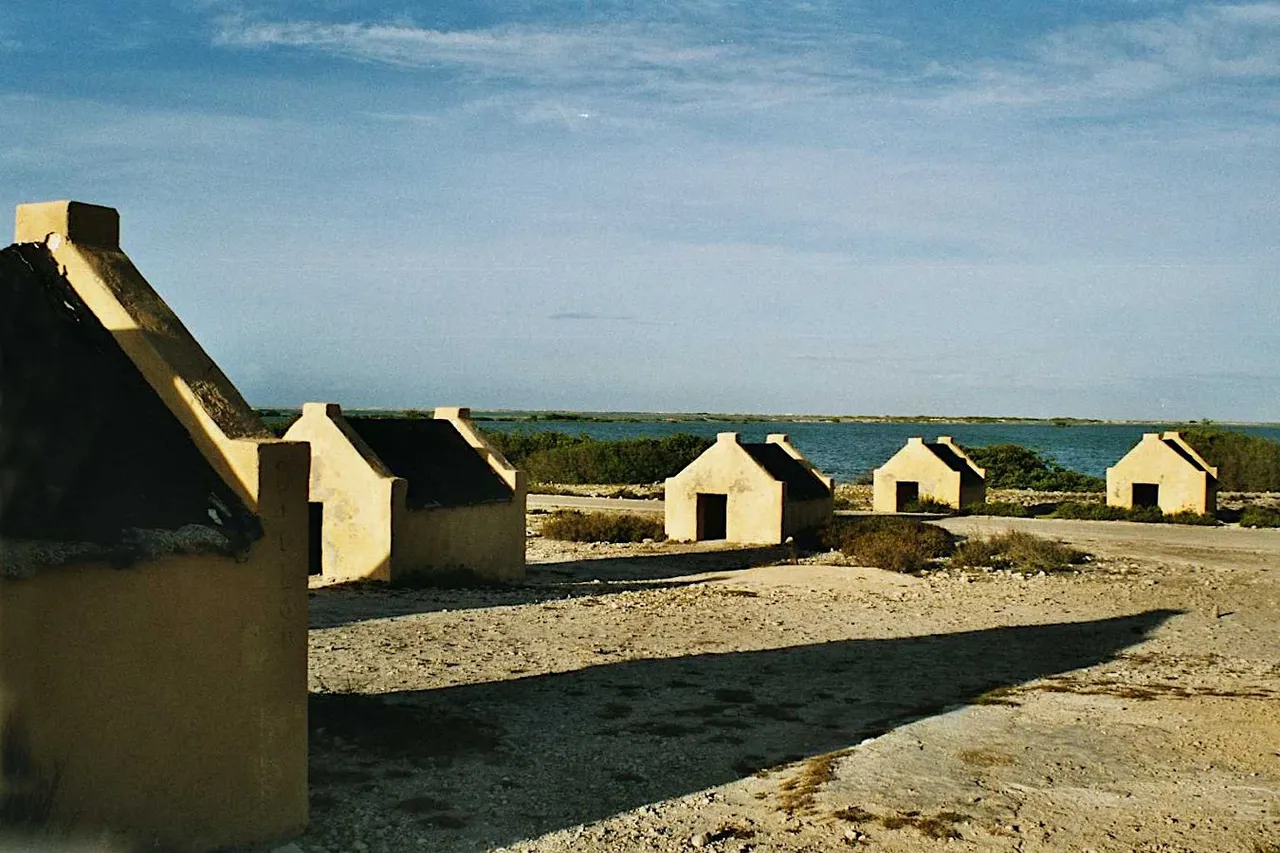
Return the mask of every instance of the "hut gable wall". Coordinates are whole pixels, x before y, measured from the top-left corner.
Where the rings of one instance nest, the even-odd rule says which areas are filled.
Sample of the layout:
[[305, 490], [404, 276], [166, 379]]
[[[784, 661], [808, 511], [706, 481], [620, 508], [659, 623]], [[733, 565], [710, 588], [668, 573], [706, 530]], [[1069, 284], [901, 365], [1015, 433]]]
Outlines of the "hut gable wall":
[[1145, 433], [1139, 443], [1106, 472], [1108, 505], [1131, 508], [1152, 497], [1163, 512], [1172, 513], [1187, 511], [1199, 514], [1209, 514], [1216, 511], [1217, 485], [1217, 469], [1209, 465], [1175, 432]]
[[[88, 830], [108, 828], [137, 839], [142, 846], [185, 851], [259, 842], [299, 832], [307, 824], [306, 641], [307, 492], [309, 455], [303, 444], [276, 440], [119, 248], [119, 218], [115, 210], [73, 201], [20, 206], [17, 213], [18, 254], [47, 254], [70, 290], [59, 308], [78, 315], [59, 331], [63, 359], [82, 345], [99, 353], [85, 371], [106, 370], [103, 378], [135, 404], [132, 414], [95, 405], [82, 433], [53, 430], [64, 468], [44, 472], [78, 499], [61, 511], [67, 526], [36, 531], [43, 545], [62, 552], [20, 576], [0, 571], [0, 789], [0, 806], [7, 815], [39, 802], [42, 822]], [[212, 521], [222, 510], [251, 517], [256, 528], [248, 546], [225, 550], [187, 547], [200, 510]], [[77, 549], [110, 516], [107, 528], [135, 530], [138, 517], [161, 547], [140, 548], [128, 558]], [[19, 405], [40, 398], [27, 383], [25, 392], [2, 398], [5, 439], [32, 434], [51, 413]], [[35, 357], [38, 348], [15, 346], [22, 334], [5, 328], [5, 370], [35, 381], [55, 363]], [[128, 495], [151, 491], [164, 497], [143, 516], [129, 516]], [[12, 564], [14, 550], [0, 542], [0, 566]], [[96, 506], [97, 518], [71, 517]]]

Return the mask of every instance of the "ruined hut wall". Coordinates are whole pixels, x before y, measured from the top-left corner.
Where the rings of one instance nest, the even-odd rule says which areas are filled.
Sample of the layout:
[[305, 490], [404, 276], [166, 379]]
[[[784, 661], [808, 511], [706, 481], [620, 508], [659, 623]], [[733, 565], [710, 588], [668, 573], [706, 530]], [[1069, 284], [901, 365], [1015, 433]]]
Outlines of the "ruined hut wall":
[[265, 533], [243, 561], [221, 556], [168, 556], [124, 569], [98, 564], [62, 566], [19, 579], [0, 579], [0, 710], [6, 730], [4, 795], [12, 802], [40, 803], [48, 794], [51, 823], [111, 827], [167, 849], [196, 851], [251, 840], [283, 837], [301, 831], [307, 823], [306, 644], [306, 517], [307, 447], [290, 442], [255, 445], [263, 480], [255, 492]]

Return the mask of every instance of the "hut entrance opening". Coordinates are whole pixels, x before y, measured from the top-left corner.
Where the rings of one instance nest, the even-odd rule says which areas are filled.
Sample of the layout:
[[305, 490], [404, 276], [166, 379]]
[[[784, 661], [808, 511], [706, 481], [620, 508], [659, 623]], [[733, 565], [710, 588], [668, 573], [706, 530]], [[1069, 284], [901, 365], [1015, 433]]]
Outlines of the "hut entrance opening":
[[698, 493], [697, 498], [697, 537], [698, 541], [711, 540], [724, 540], [727, 535], [727, 494]]
[[323, 502], [309, 502], [308, 554], [309, 564], [308, 571], [309, 575], [318, 575], [323, 573], [323, 526], [324, 506]]
[[901, 512], [907, 506], [911, 504], [918, 503], [920, 491], [918, 482], [910, 481], [901, 481], [896, 483], [896, 511]]
[[1143, 483], [1134, 483], [1132, 487], [1132, 505], [1135, 507], [1155, 507], [1159, 505], [1159, 488], [1158, 484]]

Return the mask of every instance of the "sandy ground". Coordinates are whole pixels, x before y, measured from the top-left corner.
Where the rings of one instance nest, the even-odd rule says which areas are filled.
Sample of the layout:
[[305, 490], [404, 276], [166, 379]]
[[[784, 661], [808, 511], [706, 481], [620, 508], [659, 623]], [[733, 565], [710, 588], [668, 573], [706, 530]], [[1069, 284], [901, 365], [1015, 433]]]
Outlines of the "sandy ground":
[[958, 518], [945, 524], [960, 533], [1023, 527], [1077, 543], [1098, 556], [1078, 574], [1030, 577], [978, 571], [906, 576], [841, 564], [836, 554], [791, 562], [783, 549], [716, 550], [703, 545], [572, 546], [530, 536], [528, 581], [518, 587], [486, 590], [399, 590], [326, 586], [311, 591], [312, 829], [295, 843], [302, 851], [465, 850], [574, 851], [1087, 850], [1280, 852], [1280, 532], [1111, 523]]

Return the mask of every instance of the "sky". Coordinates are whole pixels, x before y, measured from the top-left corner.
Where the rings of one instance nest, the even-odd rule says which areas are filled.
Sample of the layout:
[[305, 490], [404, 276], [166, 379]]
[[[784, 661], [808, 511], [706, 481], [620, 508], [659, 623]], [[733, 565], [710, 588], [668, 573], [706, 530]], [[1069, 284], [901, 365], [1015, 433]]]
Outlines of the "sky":
[[442, 0], [428, 5], [359, 0], [132, 0], [28, 3], [0, 0], [0, 207], [67, 197], [120, 209], [123, 248], [250, 401], [266, 407], [329, 399], [350, 406], [783, 413], [996, 415], [1280, 421], [1280, 3], [1048, 0], [830, 2]]

